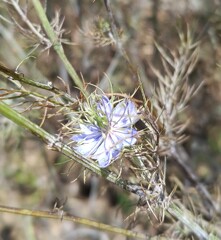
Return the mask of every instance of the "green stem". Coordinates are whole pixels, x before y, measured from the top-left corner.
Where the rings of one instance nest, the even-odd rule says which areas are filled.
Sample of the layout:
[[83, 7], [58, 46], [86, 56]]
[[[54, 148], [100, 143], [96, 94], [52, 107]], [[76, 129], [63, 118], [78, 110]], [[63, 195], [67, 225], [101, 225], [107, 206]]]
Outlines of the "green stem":
[[149, 239], [148, 237], [143, 234], [120, 228], [101, 223], [86, 219], [68, 215], [63, 214], [62, 210], [54, 211], [49, 212], [49, 211], [30, 210], [28, 209], [14, 208], [10, 207], [0, 206], [0, 212], [15, 214], [23, 215], [28, 216], [45, 218], [52, 219], [60, 220], [69, 221], [76, 223], [81, 224], [101, 230], [106, 231], [112, 232], [116, 234], [119, 234], [130, 237], [134, 237], [137, 239]]
[[55, 51], [56, 51], [60, 58], [63, 62], [67, 70], [74, 82], [81, 91], [82, 93], [85, 97], [89, 95], [88, 94], [84, 87], [84, 86], [81, 79], [78, 76], [75, 70], [67, 58], [64, 52], [64, 50], [61, 43], [52, 28], [48, 20], [44, 10], [39, 0], [32, 0], [34, 6], [39, 18], [40, 18], [42, 24], [53, 46]]
[[52, 149], [60, 152], [69, 158], [72, 159], [98, 175], [105, 178], [109, 181], [113, 183], [126, 190], [133, 192], [133, 185], [129, 186], [131, 185], [125, 180], [118, 178], [119, 177], [107, 169], [101, 169], [94, 160], [87, 159], [75, 152], [72, 148], [68, 146], [40, 127], [32, 122], [22, 115], [13, 109], [2, 101], [0, 101], [0, 114], [1, 114], [15, 123], [20, 126], [28, 130], [41, 139]]

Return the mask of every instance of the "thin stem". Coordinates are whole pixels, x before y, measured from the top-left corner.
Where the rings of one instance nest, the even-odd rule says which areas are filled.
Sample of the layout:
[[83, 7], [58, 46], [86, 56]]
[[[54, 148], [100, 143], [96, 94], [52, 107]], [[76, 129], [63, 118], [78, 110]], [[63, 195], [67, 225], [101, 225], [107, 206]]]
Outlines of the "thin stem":
[[27, 25], [34, 34], [39, 38], [41, 42], [43, 42], [48, 45], [49, 45], [50, 41], [46, 38], [38, 31], [27, 17], [25, 13], [22, 10], [19, 5], [17, 0], [11, 0], [11, 2], [13, 6], [22, 19]]
[[64, 52], [62, 45], [50, 24], [48, 20], [44, 10], [39, 0], [32, 0], [32, 2], [44, 28], [53, 46], [55, 51], [56, 51], [60, 58], [63, 62], [67, 70], [74, 82], [81, 91], [82, 93], [85, 97], [89, 95], [88, 94], [84, 87], [84, 86], [81, 79], [80, 79], [75, 70], [67, 58]]
[[50, 82], [48, 82], [48, 84], [41, 83], [36, 81], [34, 81], [28, 78], [23, 76], [23, 74], [14, 72], [10, 69], [7, 68], [0, 64], [0, 75], [2, 75], [7, 78], [10, 77], [10, 79], [19, 81], [19, 82], [32, 86], [46, 90], [54, 93], [61, 97], [62, 97], [69, 102], [72, 103], [76, 102], [76, 100], [74, 99], [68, 94], [61, 91], [57, 88]]
[[38, 217], [43, 218], [60, 220], [65, 221], [70, 221], [76, 223], [81, 224], [101, 230], [106, 231], [112, 232], [116, 234], [119, 234], [130, 237], [136, 237], [136, 239], [149, 239], [149, 237], [148, 237], [143, 234], [124, 229], [108, 225], [83, 218], [73, 216], [68, 214], [68, 215], [63, 214], [62, 210], [58, 211], [47, 211], [33, 210], [18, 208], [2, 206], [0, 206], [0, 212], [7, 213], [23, 215], [27, 216]]

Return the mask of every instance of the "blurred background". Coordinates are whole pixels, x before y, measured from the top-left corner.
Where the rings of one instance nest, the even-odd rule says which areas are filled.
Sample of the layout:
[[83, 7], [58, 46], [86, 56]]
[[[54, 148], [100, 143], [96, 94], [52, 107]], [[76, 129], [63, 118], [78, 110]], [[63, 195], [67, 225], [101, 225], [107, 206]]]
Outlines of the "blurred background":
[[[202, 183], [206, 185], [214, 198], [219, 200], [221, 161], [221, 71], [220, 65], [221, 47], [221, 1], [217, 0], [152, 0], [122, 1], [112, 0], [111, 5], [115, 18], [118, 32], [126, 52], [132, 63], [138, 67], [146, 95], [151, 98], [150, 84], [154, 84], [156, 78], [149, 65], [150, 63], [159, 69], [162, 68], [161, 57], [155, 46], [155, 41], [165, 49], [174, 52], [180, 47], [179, 32], [185, 34], [190, 31], [194, 42], [199, 42], [199, 58], [194, 70], [190, 76], [190, 83], [198, 85], [204, 80], [204, 85], [192, 100], [186, 114], [191, 119], [191, 123], [185, 133], [189, 138], [183, 145], [189, 156], [189, 163], [199, 177]], [[171, 237], [170, 228], [173, 224], [169, 220], [160, 225], [156, 220], [150, 221], [148, 214], [144, 213], [136, 217], [128, 217], [135, 211], [137, 199], [98, 177], [89, 174], [85, 179], [81, 167], [73, 164], [60, 154], [52, 151], [34, 136], [20, 128], [5, 118], [0, 116], [0, 204], [4, 205], [24, 208], [52, 210], [56, 207], [61, 207], [58, 213], [62, 215], [62, 210], [74, 215], [113, 225], [147, 233], [152, 236], [162, 233]], [[64, 31], [61, 32], [66, 55], [86, 83], [90, 83], [108, 92], [110, 79], [115, 92], [121, 92], [132, 94], [139, 85], [138, 81], [133, 77], [126, 61], [124, 61], [118, 52], [111, 36], [108, 14], [103, 2], [98, 0], [93, 1], [67, 0], [63, 1], [55, 0], [44, 2], [49, 20], [54, 22], [60, 32], [59, 23], [54, 20], [57, 12]], [[69, 86], [72, 97], [77, 96], [78, 92], [63, 65], [54, 51], [39, 43], [29, 30], [18, 14], [9, 0], [0, 2], [0, 63], [13, 70], [21, 63], [19, 71], [30, 78], [37, 81], [50, 81], [60, 88], [65, 88], [59, 77]], [[51, 239], [58, 240], [83, 239], [117, 240], [126, 239], [123, 236], [102, 232], [68, 222], [32, 218], [0, 213], [0, 240], [32, 240]], [[186, 197], [180, 193], [179, 198], [188, 200], [188, 194], [196, 194], [194, 188], [185, 184], [186, 178], [181, 169], [169, 161], [167, 169], [167, 176], [168, 188], [172, 187], [179, 182], [184, 188], [188, 188]], [[35, 11], [30, 1], [18, 1], [21, 8], [30, 21], [39, 24]], [[43, 127], [52, 134], [57, 134], [60, 128], [59, 118], [49, 118], [44, 123]], [[33, 109], [27, 117], [40, 125], [43, 113]], [[5, 82], [1, 80], [0, 87], [4, 86]], [[139, 91], [135, 96], [141, 99]], [[92, 92], [94, 86], [89, 86]]]

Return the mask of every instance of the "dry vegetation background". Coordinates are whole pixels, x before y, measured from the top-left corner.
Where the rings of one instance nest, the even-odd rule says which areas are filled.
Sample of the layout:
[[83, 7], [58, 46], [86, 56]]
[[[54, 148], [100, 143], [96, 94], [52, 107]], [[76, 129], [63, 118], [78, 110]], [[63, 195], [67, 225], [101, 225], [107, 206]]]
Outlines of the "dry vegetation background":
[[[146, 94], [151, 98], [150, 84], [157, 80], [150, 66], [150, 63], [158, 69], [162, 68], [161, 56], [155, 45], [155, 41], [167, 51], [175, 52], [181, 45], [178, 33], [182, 33], [186, 36], [188, 31], [191, 32], [192, 39], [199, 44], [198, 61], [189, 78], [190, 83], [198, 85], [202, 82], [205, 83], [191, 101], [188, 110], [183, 117], [192, 120], [185, 133], [189, 138], [182, 144], [188, 156], [187, 163], [198, 176], [200, 180], [207, 188], [218, 205], [220, 204], [221, 138], [221, 67], [221, 2], [217, 0], [153, 0], [121, 1], [113, 0], [111, 4], [122, 43], [132, 63], [139, 68], [139, 72]], [[93, 175], [88, 176], [85, 181], [83, 173], [79, 176], [81, 166], [76, 166], [70, 170], [70, 163], [64, 164], [67, 159], [59, 153], [48, 150], [46, 146], [35, 137], [15, 125], [5, 118], [0, 117], [0, 187], [0, 204], [4, 205], [24, 208], [52, 210], [59, 198], [64, 211], [79, 217], [83, 217], [109, 224], [147, 233], [151, 236], [162, 234], [169, 239], [198, 239], [176, 220], [166, 216], [163, 223], [149, 216], [151, 213], [142, 212], [136, 216], [128, 217], [135, 211], [137, 199], [104, 180]], [[72, 44], [64, 44], [65, 53], [79, 74], [83, 76], [85, 82], [93, 84], [108, 92], [109, 86], [108, 77], [112, 83], [115, 92], [121, 92], [132, 94], [140, 84], [132, 75], [127, 63], [119, 54], [109, 35], [109, 28], [105, 25], [108, 21], [108, 14], [102, 1], [54, 0], [47, 0], [47, 15], [50, 21], [54, 18], [57, 10], [60, 14], [60, 20], [64, 19], [63, 28], [63, 38]], [[35, 56], [27, 59], [22, 63], [19, 69], [23, 74], [37, 80], [44, 79], [52, 82], [60, 88], [64, 88], [64, 84], [57, 77], [63, 78], [70, 87], [70, 91], [73, 97], [78, 94], [62, 63], [58, 58], [53, 49], [47, 49], [43, 46], [37, 47], [37, 43], [25, 24], [7, 1], [0, 1], [0, 62], [11, 69], [15, 69], [28, 55]], [[68, 222], [41, 219], [1, 213], [0, 218], [0, 240], [31, 240], [52, 239], [56, 240], [85, 239], [120, 240], [126, 237], [95, 230]], [[166, 174], [167, 189], [170, 193], [176, 184], [178, 186], [174, 197], [179, 199], [197, 216], [198, 208], [197, 202], [200, 196], [183, 171], [172, 159], [168, 159]], [[19, 1], [22, 7], [31, 21], [38, 23], [38, 19], [30, 1]], [[51, 133], [57, 134], [60, 127], [58, 118], [48, 118], [44, 123], [43, 127]], [[204, 218], [218, 230], [221, 223], [219, 213]], [[29, 118], [40, 125], [43, 114], [36, 110], [30, 112]], [[175, 235], [178, 230], [182, 229], [183, 234]], [[135, 97], [142, 99], [139, 90]]]

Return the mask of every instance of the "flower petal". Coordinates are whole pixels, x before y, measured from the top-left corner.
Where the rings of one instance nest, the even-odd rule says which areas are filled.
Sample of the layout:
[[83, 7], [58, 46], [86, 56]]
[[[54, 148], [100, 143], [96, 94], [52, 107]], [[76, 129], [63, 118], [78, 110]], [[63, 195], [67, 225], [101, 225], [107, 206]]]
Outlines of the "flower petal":
[[71, 141], [72, 140], [76, 142], [86, 141], [92, 139], [96, 140], [96, 139], [100, 138], [100, 137], [102, 134], [100, 130], [101, 129], [94, 125], [86, 125], [80, 124], [81, 132], [83, 133], [77, 134], [71, 137]]
[[109, 166], [112, 158], [112, 156], [109, 152], [108, 154], [104, 154], [100, 155], [98, 159], [97, 158], [98, 162], [98, 163], [101, 168], [105, 168], [105, 167]]
[[93, 139], [86, 141], [85, 141], [81, 144], [75, 147], [75, 150], [79, 153], [83, 155], [85, 157], [89, 157], [93, 158], [94, 153], [96, 153], [98, 147], [102, 144], [103, 140], [101, 137], [100, 138], [95, 140]]
[[113, 107], [111, 102], [107, 96], [102, 96], [102, 98], [100, 100], [97, 105], [98, 111], [100, 115], [100, 116], [104, 117], [102, 116], [106, 116], [108, 120], [110, 120]]
[[103, 151], [101, 154], [97, 156], [98, 163], [101, 168], [103, 168], [108, 167], [111, 163], [112, 160], [116, 160], [116, 159], [119, 155], [120, 154], [120, 150], [118, 149], [113, 149], [109, 151]]
[[126, 99], [117, 104], [113, 111], [112, 120], [113, 125], [119, 127], [128, 127], [132, 125], [137, 122], [139, 118], [135, 104], [131, 101], [127, 99]]
[[121, 144], [122, 148], [127, 146], [131, 146], [135, 144], [137, 140], [135, 137], [137, 133], [137, 130], [128, 128], [123, 128], [119, 129], [115, 129], [114, 133], [112, 134], [119, 139], [118, 145]]

